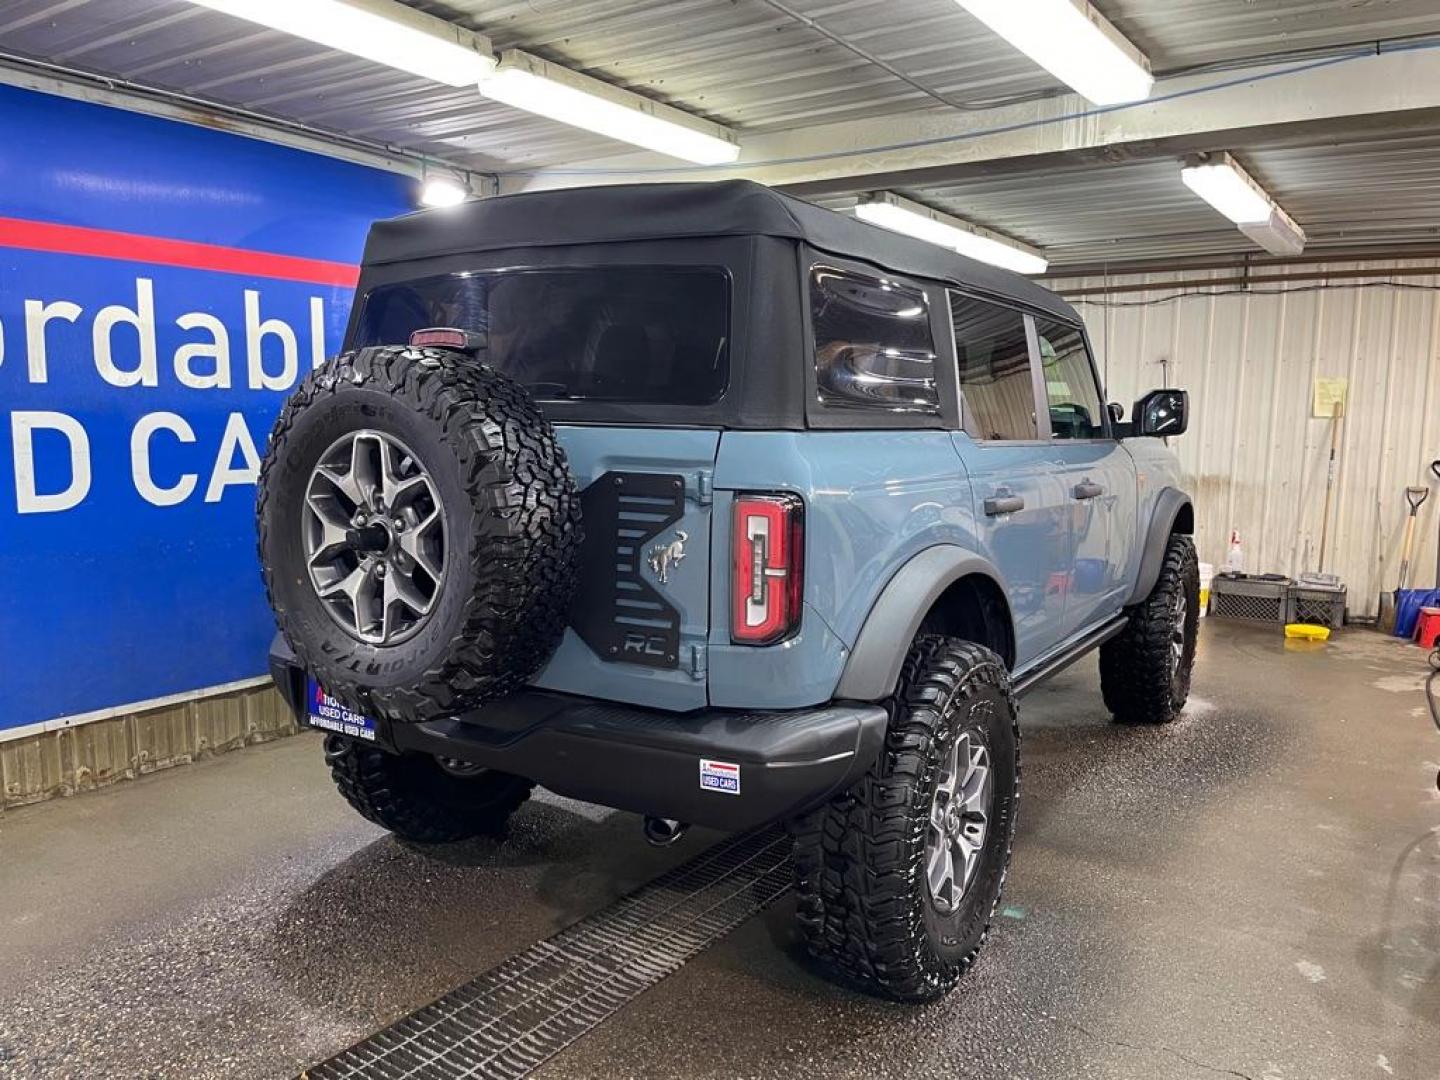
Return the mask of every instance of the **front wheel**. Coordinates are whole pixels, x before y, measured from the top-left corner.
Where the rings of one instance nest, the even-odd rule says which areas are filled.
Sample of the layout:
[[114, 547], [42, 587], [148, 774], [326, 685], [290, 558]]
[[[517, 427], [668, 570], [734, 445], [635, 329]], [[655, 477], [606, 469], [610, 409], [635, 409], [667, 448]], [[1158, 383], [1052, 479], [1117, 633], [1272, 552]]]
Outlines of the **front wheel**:
[[986, 936], [1006, 875], [1013, 839], [1019, 791], [1019, 737], [1014, 699], [1004, 662], [988, 648], [951, 638], [924, 634], [911, 646], [894, 699], [885, 749], [856, 787], [793, 823], [799, 927], [811, 952], [826, 967], [864, 988], [903, 1002], [925, 1002], [946, 994], [973, 963]]
[[1117, 721], [1128, 723], [1167, 723], [1177, 718], [1188, 699], [1198, 631], [1199, 607], [1199, 567], [1193, 541], [1188, 535], [1170, 535], [1160, 573], [1149, 597], [1127, 610], [1129, 621], [1122, 632], [1100, 647], [1100, 671], [1103, 699]]

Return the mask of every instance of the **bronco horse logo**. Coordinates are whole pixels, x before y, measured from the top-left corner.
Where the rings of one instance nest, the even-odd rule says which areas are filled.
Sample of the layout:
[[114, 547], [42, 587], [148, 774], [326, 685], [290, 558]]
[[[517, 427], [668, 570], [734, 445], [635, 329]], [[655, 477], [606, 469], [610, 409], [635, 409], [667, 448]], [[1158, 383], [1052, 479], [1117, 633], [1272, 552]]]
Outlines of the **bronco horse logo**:
[[648, 563], [661, 584], [668, 584], [670, 571], [678, 566], [685, 556], [684, 545], [688, 538], [686, 531], [677, 530], [675, 539], [667, 543], [660, 543], [651, 548], [648, 554]]

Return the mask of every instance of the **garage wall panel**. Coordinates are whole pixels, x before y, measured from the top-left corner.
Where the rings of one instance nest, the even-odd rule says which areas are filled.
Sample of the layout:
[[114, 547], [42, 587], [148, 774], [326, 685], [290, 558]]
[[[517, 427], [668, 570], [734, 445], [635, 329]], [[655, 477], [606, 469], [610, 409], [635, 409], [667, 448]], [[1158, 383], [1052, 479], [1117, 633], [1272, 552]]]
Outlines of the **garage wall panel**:
[[[255, 470], [280, 401], [312, 366], [339, 349], [368, 224], [411, 209], [410, 180], [401, 176], [214, 130], [0, 85], [0, 386], [0, 560], [5, 596], [0, 612], [0, 740], [44, 729], [46, 724], [261, 675], [273, 624], [260, 583], [253, 524]], [[181, 706], [172, 719], [146, 718], [138, 735], [136, 766], [142, 770], [192, 755], [198, 747], [190, 710]], [[205, 716], [205, 744], [233, 744], [247, 735], [242, 714]]]
[[[1375, 615], [1379, 592], [1396, 587], [1405, 519], [1404, 486], [1427, 483], [1433, 494], [1419, 516], [1410, 584], [1425, 587], [1434, 581], [1440, 489], [1426, 466], [1440, 454], [1440, 275], [1391, 276], [1391, 270], [1428, 270], [1429, 264], [1412, 260], [1285, 267], [1287, 273], [1315, 273], [1315, 278], [1242, 287], [1219, 281], [1236, 276], [1233, 269], [1185, 273], [1186, 288], [1144, 291], [1138, 285], [1176, 281], [1181, 272], [1067, 279], [1048, 283], [1060, 292], [1106, 287], [1106, 294], [1071, 297], [1087, 322], [1110, 397], [1125, 404], [1167, 380], [1192, 391], [1191, 431], [1174, 443], [1195, 494], [1201, 559], [1223, 565], [1230, 529], [1240, 530], [1249, 570], [1294, 574], [1317, 569], [1332, 420], [1311, 416], [1315, 377], [1345, 377], [1349, 382], [1325, 568], [1347, 581], [1352, 615]], [[1324, 281], [1322, 272], [1363, 271], [1363, 278]]]

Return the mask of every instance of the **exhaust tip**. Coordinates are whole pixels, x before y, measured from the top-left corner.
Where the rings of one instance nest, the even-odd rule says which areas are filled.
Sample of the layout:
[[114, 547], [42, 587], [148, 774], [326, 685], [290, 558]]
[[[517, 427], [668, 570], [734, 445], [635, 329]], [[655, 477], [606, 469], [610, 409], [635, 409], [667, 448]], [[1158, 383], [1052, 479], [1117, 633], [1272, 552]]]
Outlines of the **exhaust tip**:
[[667, 847], [681, 839], [688, 829], [688, 824], [671, 819], [648, 816], [644, 817], [643, 830], [646, 841], [655, 847]]

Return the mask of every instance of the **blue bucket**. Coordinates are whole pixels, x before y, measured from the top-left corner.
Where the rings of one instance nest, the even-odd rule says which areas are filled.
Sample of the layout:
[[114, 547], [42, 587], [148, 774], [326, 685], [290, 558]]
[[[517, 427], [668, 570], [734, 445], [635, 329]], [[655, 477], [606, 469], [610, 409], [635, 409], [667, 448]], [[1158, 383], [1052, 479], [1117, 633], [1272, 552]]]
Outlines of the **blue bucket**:
[[1395, 636], [1409, 640], [1414, 636], [1421, 608], [1429, 606], [1440, 606], [1440, 589], [1406, 589], [1398, 592], [1396, 608]]

